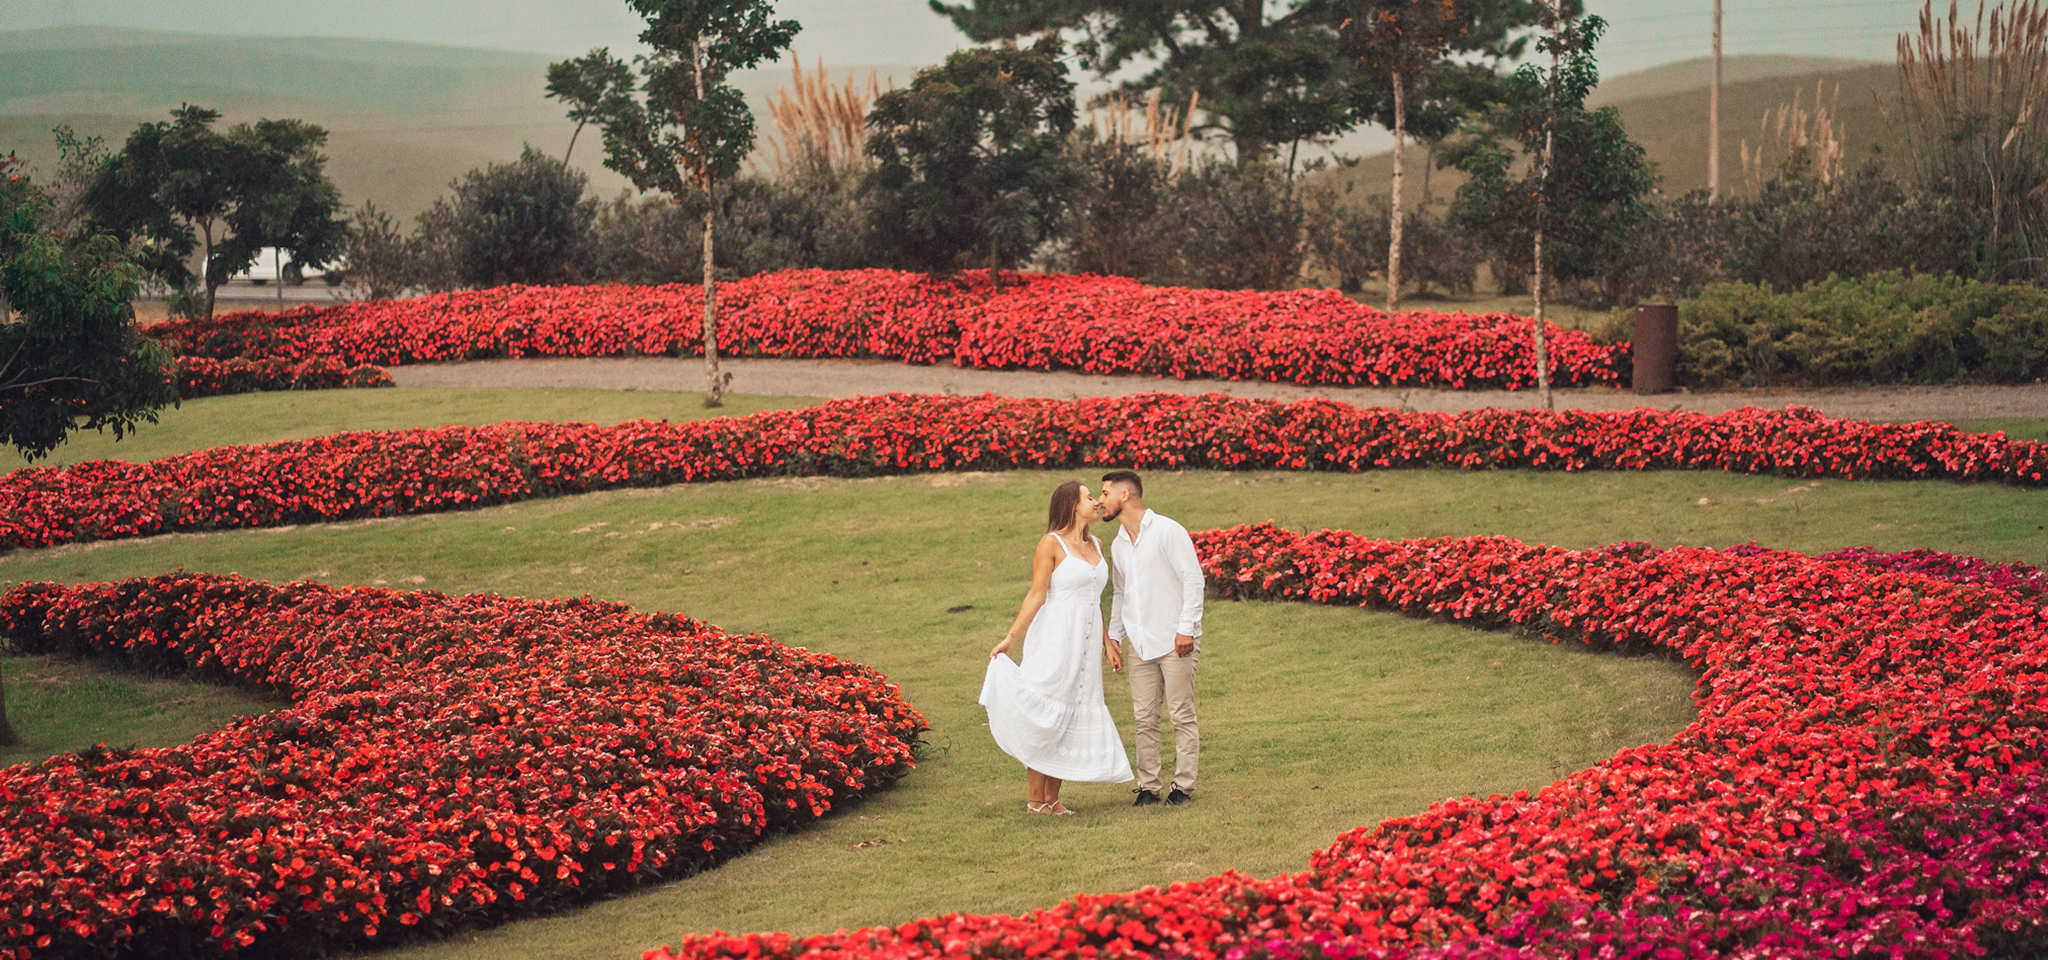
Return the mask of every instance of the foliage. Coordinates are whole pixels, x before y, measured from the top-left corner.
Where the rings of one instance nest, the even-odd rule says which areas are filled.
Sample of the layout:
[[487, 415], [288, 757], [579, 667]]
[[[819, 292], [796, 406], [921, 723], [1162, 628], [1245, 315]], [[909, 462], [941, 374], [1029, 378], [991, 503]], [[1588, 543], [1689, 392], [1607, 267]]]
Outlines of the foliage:
[[909, 88], [877, 95], [869, 117], [868, 153], [879, 162], [872, 181], [879, 194], [876, 233], [892, 248], [890, 262], [927, 271], [948, 272], [976, 265], [1012, 270], [1055, 233], [1075, 178], [1063, 144], [1076, 119], [1073, 92], [1057, 39], [1049, 36], [1030, 47], [975, 48], [950, 54], [943, 65], [919, 71]]
[[1078, 170], [1063, 231], [1060, 263], [1066, 272], [1109, 276], [1148, 277], [1159, 275], [1167, 262], [1171, 246], [1163, 241], [1157, 218], [1174, 178], [1170, 162], [1155, 155], [1141, 144], [1114, 137], [1098, 136], [1093, 128], [1078, 130], [1067, 148]]
[[1790, 289], [1833, 277], [1858, 277], [1891, 270], [1976, 276], [1977, 230], [1973, 212], [1945, 193], [1917, 189], [1888, 175], [1882, 163], [1875, 158], [1831, 181], [1786, 174], [1766, 182], [1758, 195], [1728, 204], [1725, 211], [1726, 273], [1729, 279]]
[[[872, 194], [861, 190], [857, 177], [801, 172], [770, 180], [755, 176], [738, 176], [715, 191], [714, 232], [728, 239], [716, 248], [714, 261], [719, 279], [732, 280], [785, 270], [818, 267], [837, 270], [879, 266]], [[600, 207], [591, 234], [594, 279], [604, 282], [651, 284], [683, 282], [698, 264], [702, 245], [701, 199], [693, 196], [681, 202], [621, 195]]]
[[2048, 290], [2026, 285], [1993, 285], [1972, 280], [1891, 271], [1854, 279], [1832, 278], [1789, 291], [1740, 282], [1717, 284], [1680, 303], [1680, 382], [1697, 385], [1797, 383], [1808, 384], [1880, 383], [2027, 382], [2048, 374]]
[[2048, 444], [1964, 433], [1947, 424], [1886, 425], [1829, 419], [1806, 407], [1773, 412], [1749, 408], [1711, 416], [1686, 412], [1486, 410], [1458, 414], [1406, 413], [1309, 399], [1295, 403], [1161, 394], [1068, 401], [900, 394], [829, 402], [813, 408], [676, 424], [636, 421], [615, 425], [521, 423], [351, 434], [238, 448], [217, 448], [140, 464], [98, 461], [61, 469], [19, 470], [0, 479], [0, 547], [24, 548], [191, 531], [269, 527], [367, 517], [427, 514], [608, 489], [720, 481], [761, 476], [872, 476], [933, 471], [1102, 467], [1356, 472], [1408, 468], [1581, 470], [1709, 470], [1794, 477], [1953, 479], [2042, 487]]
[[[39, 829], [0, 852], [0, 948], [17, 957], [103, 953], [138, 947], [162, 954], [328, 952], [426, 937], [630, 890], [649, 879], [692, 874], [902, 777], [926, 722], [877, 671], [754, 635], [736, 637], [682, 616], [636, 614], [617, 604], [260, 583], [231, 576], [182, 573], [105, 585], [22, 584], [0, 599], [0, 632], [25, 652], [102, 656], [144, 671], [181, 672], [289, 695], [291, 705], [163, 751], [94, 750], [0, 771], [7, 822]], [[106, 851], [127, 869], [107, 870]]]
[[[1486, 110], [1478, 130], [1446, 147], [1439, 161], [1470, 176], [1452, 200], [1449, 217], [1522, 286], [1532, 273], [1536, 229], [1541, 221], [1545, 273], [1562, 281], [1587, 283], [1597, 298], [1612, 303], [1630, 299], [1628, 260], [1639, 233], [1653, 214], [1648, 199], [1656, 183], [1641, 147], [1629, 140], [1616, 107], [1585, 110], [1581, 105], [1599, 77], [1589, 52], [1603, 25], [1594, 17], [1570, 26], [1560, 44], [1568, 48], [1555, 72], [1525, 67], [1500, 87], [1501, 98]], [[1518, 177], [1515, 169], [1525, 155], [1532, 161]]]
[[352, 216], [347, 235], [343, 243], [338, 268], [343, 274], [345, 288], [353, 298], [380, 300], [397, 297], [426, 280], [420, 241], [417, 237], [407, 237], [387, 213], [377, 209], [373, 201], [366, 201]]
[[569, 105], [568, 118], [578, 123], [563, 156], [563, 164], [567, 163], [582, 129], [592, 121], [601, 121], [610, 113], [623, 107], [619, 98], [630, 98], [637, 83], [629, 66], [610, 55], [608, 48], [596, 48], [584, 57], [553, 63], [548, 67], [546, 95]]
[[1156, 217], [1166, 250], [1165, 262], [1146, 276], [1150, 282], [1206, 289], [1287, 290], [1297, 286], [1305, 251], [1300, 237], [1306, 214], [1292, 179], [1278, 165], [1262, 162], [1234, 164], [1207, 157], [1173, 182]]
[[435, 207], [421, 216], [429, 235], [445, 231], [445, 239], [429, 236], [422, 243], [447, 245], [454, 286], [480, 288], [512, 283], [547, 284], [585, 282], [590, 276], [589, 236], [598, 203], [586, 194], [588, 176], [528, 146], [515, 163], [491, 164], [449, 184], [454, 198], [437, 200]]
[[99, 234], [67, 246], [40, 231], [49, 204], [11, 157], [0, 160], [0, 299], [15, 315], [12, 322], [0, 323], [0, 437], [31, 460], [46, 455], [75, 431], [110, 429], [118, 440], [156, 417], [156, 410], [177, 400], [169, 375], [167, 353], [137, 330], [131, 306], [141, 273], [115, 238]]
[[[1360, 208], [1340, 205], [1336, 192], [1322, 189], [1311, 194], [1306, 224], [1309, 247], [1316, 265], [1334, 277], [1343, 291], [1356, 292], [1368, 278], [1385, 273], [1390, 240], [1391, 207], [1384, 198], [1375, 197]], [[1406, 268], [1402, 281], [1413, 283], [1419, 296], [1435, 293], [1468, 294], [1475, 288], [1481, 256], [1464, 231], [1422, 210], [1404, 212], [1401, 251]]]
[[640, 190], [660, 190], [679, 201], [694, 192], [702, 196], [701, 288], [704, 296], [702, 338], [707, 378], [706, 406], [717, 406], [731, 376], [719, 371], [715, 312], [714, 187], [734, 176], [755, 143], [754, 121], [741, 93], [727, 82], [730, 73], [779, 57], [801, 27], [794, 21], [771, 21], [772, 7], [766, 0], [627, 0], [647, 24], [639, 39], [653, 51], [637, 59], [642, 77], [638, 98], [622, 67], [601, 49], [579, 61], [559, 65], [562, 80], [581, 75], [581, 93], [605, 134], [606, 166], [627, 176]]
[[1144, 63], [1150, 68], [1122, 85], [1129, 92], [1161, 91], [1167, 101], [1187, 102], [1193, 94], [1213, 121], [1206, 127], [1232, 139], [1239, 163], [1274, 159], [1273, 148], [1325, 140], [1349, 130], [1368, 112], [1374, 92], [1338, 51], [1333, 25], [1321, 0], [1113, 0], [1083, 3], [1072, 0], [982, 0], [953, 4], [930, 0], [931, 5], [975, 41], [1013, 40], [1052, 31], [1073, 30], [1082, 36], [1076, 47], [1082, 66], [1107, 79]]
[[[324, 174], [326, 131], [298, 120], [266, 120], [236, 125], [223, 134], [212, 129], [219, 112], [186, 104], [172, 113], [172, 122], [145, 123], [130, 134], [121, 151], [104, 161], [84, 197], [94, 228], [146, 242], [144, 265], [158, 280], [188, 290], [196, 278], [205, 290], [200, 314], [211, 316], [216, 289], [232, 275], [249, 267], [263, 247], [280, 247], [302, 266], [322, 266], [334, 258], [346, 228], [335, 216], [340, 207], [339, 193]], [[203, 273], [195, 277], [187, 263], [196, 248], [202, 257]]]
[[2036, 114], [2048, 100], [2048, 6], [2036, 0], [2014, 0], [1990, 8], [1988, 26], [1981, 3], [1975, 25], [1966, 24], [1953, 3], [1947, 17], [1940, 16], [1932, 0], [1926, 0], [1920, 15], [1918, 32], [1901, 36], [1898, 55], [1902, 94], [1896, 113], [1911, 136], [1919, 186], [1928, 195], [1947, 198], [1970, 213], [1976, 227], [1966, 248], [1973, 262], [1967, 274], [1986, 280], [2015, 280], [2048, 277], [2048, 132]]

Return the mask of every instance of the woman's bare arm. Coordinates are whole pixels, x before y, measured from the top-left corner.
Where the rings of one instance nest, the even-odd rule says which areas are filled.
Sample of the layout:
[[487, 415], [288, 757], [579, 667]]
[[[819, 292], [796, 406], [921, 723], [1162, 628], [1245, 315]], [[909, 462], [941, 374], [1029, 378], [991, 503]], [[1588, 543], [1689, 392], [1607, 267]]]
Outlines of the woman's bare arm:
[[1032, 581], [1015, 620], [1000, 643], [991, 650], [991, 659], [1008, 651], [1029, 626], [1044, 603], [1049, 591], [1051, 574], [1062, 557], [1061, 547], [1053, 541], [1056, 535], [1048, 534], [1039, 541], [1033, 557]]

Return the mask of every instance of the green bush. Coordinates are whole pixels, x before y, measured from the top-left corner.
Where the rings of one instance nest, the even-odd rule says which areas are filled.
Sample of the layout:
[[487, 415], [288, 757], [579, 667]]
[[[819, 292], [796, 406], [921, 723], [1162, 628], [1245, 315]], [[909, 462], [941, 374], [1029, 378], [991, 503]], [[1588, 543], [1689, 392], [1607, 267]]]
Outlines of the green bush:
[[1995, 285], [1957, 278], [1889, 271], [1855, 279], [1831, 278], [1782, 294], [1769, 285], [1737, 282], [1712, 285], [1680, 305], [1679, 380], [1687, 385], [1815, 385], [1869, 383], [2019, 382], [2039, 378], [2048, 368], [2048, 291], [2031, 285]]

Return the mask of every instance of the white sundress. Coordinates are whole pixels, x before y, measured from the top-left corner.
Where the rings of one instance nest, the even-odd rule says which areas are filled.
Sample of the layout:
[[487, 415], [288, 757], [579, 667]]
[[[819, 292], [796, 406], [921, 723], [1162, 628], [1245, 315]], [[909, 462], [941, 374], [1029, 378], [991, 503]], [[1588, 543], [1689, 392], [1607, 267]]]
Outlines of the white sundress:
[[1106, 705], [1102, 688], [1103, 651], [1101, 597], [1108, 578], [1107, 558], [1095, 540], [1101, 561], [1091, 564], [1068, 551], [1063, 540], [1059, 543], [1065, 556], [1053, 571], [1046, 599], [1026, 630], [1021, 665], [1000, 654], [989, 662], [979, 702], [987, 708], [991, 731], [998, 746], [1030, 769], [1066, 781], [1113, 783], [1134, 779], [1121, 736]]

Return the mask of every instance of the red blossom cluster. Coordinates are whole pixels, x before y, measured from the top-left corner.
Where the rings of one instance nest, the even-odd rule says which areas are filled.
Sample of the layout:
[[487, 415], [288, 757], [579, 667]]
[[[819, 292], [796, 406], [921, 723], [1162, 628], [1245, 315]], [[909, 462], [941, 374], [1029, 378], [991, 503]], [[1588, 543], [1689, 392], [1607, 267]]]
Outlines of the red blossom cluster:
[[1937, 803], [2039, 769], [2048, 736], [2048, 616], [2001, 591], [1778, 552], [1741, 557], [1710, 549], [1674, 548], [1643, 558], [1612, 550], [1569, 551], [1489, 537], [1390, 542], [1330, 531], [1306, 535], [1264, 525], [1195, 534], [1206, 573], [1225, 596], [1355, 605], [1523, 630], [1558, 641], [1681, 655], [1698, 673], [1698, 719], [1669, 743], [1629, 749], [1537, 792], [1443, 800], [1424, 813], [1353, 831], [1313, 856], [1310, 870], [1260, 881], [1234, 874], [1124, 894], [1085, 896], [1020, 917], [952, 915], [883, 928], [799, 938], [781, 934], [690, 936], [650, 960], [908, 960], [912, 958], [1214, 958], [1258, 954], [1273, 942], [1343, 938], [1348, 951], [1456, 941], [1493, 931], [1546, 905], [1623, 911], [1687, 896], [1710, 865], [1745, 860], [1785, 861], [1890, 803]]
[[170, 749], [94, 750], [0, 770], [0, 957], [220, 956], [251, 949], [309, 957], [500, 922], [696, 871], [902, 776], [926, 722], [884, 677], [865, 667], [672, 615], [644, 615], [591, 599], [545, 601], [257, 582], [230, 576], [184, 573], [104, 585], [21, 584], [0, 599], [0, 628], [18, 650], [104, 656], [144, 670], [184, 671], [289, 697], [289, 705]]
[[1702, 469], [1796, 477], [1939, 478], [2040, 485], [2048, 457], [2040, 443], [1965, 433], [1940, 422], [1892, 425], [1830, 419], [1807, 407], [1723, 413], [1483, 410], [1457, 414], [1407, 413], [1316, 400], [1285, 402], [1211, 396], [1151, 395], [1073, 400], [890, 395], [834, 401], [816, 407], [683, 423], [633, 421], [617, 425], [525, 423], [338, 434], [309, 440], [211, 449], [140, 464], [101, 460], [62, 468], [23, 468], [0, 478], [0, 548], [33, 547], [188, 530], [229, 529], [433, 512], [625, 486], [651, 486], [775, 475], [863, 476], [914, 472], [1093, 466], [1358, 471], [1393, 468]]
[[247, 392], [344, 388], [389, 387], [395, 383], [383, 369], [370, 365], [349, 366], [331, 357], [319, 357], [295, 361], [289, 360], [232, 358], [228, 359], [182, 356], [177, 358], [175, 373], [178, 397], [182, 400]]
[[[1329, 291], [1253, 292], [1157, 288], [1114, 277], [1000, 274], [976, 271], [949, 278], [882, 270], [843, 271], [799, 270], [758, 275], [718, 286], [720, 351], [730, 356], [806, 358], [878, 357], [922, 365], [950, 361], [964, 367], [1013, 368], [1338, 385], [1521, 388], [1535, 383], [1531, 320], [1506, 314], [1407, 312], [1388, 315]], [[248, 312], [158, 324], [150, 330], [187, 357], [293, 360], [328, 357], [347, 365], [423, 363], [482, 358], [701, 355], [701, 286], [526, 287], [517, 285], [409, 299], [299, 307], [273, 314]], [[1569, 385], [1616, 384], [1630, 361], [1628, 344], [1599, 345], [1583, 333], [1547, 325], [1553, 382]]]

